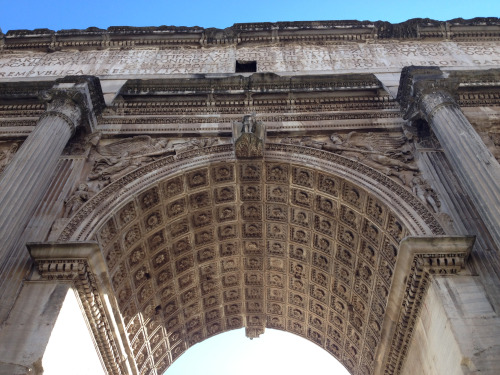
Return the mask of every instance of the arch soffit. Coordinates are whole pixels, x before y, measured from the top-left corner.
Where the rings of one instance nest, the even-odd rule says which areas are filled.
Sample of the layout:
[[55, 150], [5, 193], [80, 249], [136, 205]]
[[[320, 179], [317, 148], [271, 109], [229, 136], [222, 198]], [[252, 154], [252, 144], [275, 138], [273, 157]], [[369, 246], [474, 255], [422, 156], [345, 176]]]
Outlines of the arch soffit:
[[[160, 374], [183, 352], [192, 345], [218, 333], [245, 326], [249, 336], [257, 336], [267, 327], [285, 330], [303, 336], [331, 353], [353, 374], [373, 372], [400, 240], [407, 235], [445, 234], [432, 215], [420, 201], [405, 189], [377, 171], [341, 156], [300, 146], [267, 144], [264, 160], [235, 160], [232, 145], [217, 146], [188, 152], [153, 162], [123, 177], [105, 188], [75, 214], [60, 236], [60, 240], [87, 240], [98, 236], [135, 360], [140, 371], [150, 368]], [[282, 189], [285, 195], [273, 194], [275, 188]]]
[[[413, 194], [395, 181], [378, 171], [363, 164], [336, 154], [316, 149], [296, 145], [276, 144], [267, 144], [264, 162], [278, 162], [293, 163], [312, 170], [322, 171], [346, 180], [359, 187], [390, 208], [398, 218], [408, 229], [408, 235], [441, 235], [446, 234], [440, 224], [426, 206]], [[236, 162], [233, 145], [221, 145], [185, 152], [177, 156], [170, 156], [150, 163], [126, 175], [105, 188], [96, 195], [77, 212], [72, 217], [59, 236], [58, 241], [83, 241], [88, 240], [95, 236], [96, 232], [117, 208], [130, 198], [137, 195], [142, 191], [164, 179], [187, 170], [215, 163], [228, 162]]]

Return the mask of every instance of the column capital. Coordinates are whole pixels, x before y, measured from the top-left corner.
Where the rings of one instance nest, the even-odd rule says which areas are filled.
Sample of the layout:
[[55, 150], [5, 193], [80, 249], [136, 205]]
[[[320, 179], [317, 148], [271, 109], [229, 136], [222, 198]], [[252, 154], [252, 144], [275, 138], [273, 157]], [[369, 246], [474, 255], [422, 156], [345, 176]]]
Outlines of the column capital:
[[93, 76], [69, 76], [56, 80], [56, 84], [50, 89], [41, 94], [41, 99], [48, 104], [46, 112], [43, 116], [54, 115], [61, 117], [67, 122], [73, 133], [79, 125], [85, 126], [89, 132], [93, 132], [97, 124], [97, 115], [101, 112], [105, 105], [99, 79]]
[[56, 116], [62, 118], [67, 123], [71, 130], [71, 135], [75, 132], [77, 127], [81, 124], [82, 115], [82, 111], [80, 106], [75, 98], [76, 95], [71, 95], [76, 93], [65, 91], [61, 91], [56, 89], [52, 89], [42, 94], [41, 99], [46, 102], [46, 112], [39, 118], [43, 118], [51, 116]]
[[438, 67], [430, 67], [411, 66], [404, 67], [401, 74], [397, 98], [404, 113], [404, 118], [411, 120], [418, 118], [425, 118], [427, 121], [436, 107], [446, 104], [459, 107], [454, 98], [458, 87], [458, 83], [455, 79], [451, 79]]

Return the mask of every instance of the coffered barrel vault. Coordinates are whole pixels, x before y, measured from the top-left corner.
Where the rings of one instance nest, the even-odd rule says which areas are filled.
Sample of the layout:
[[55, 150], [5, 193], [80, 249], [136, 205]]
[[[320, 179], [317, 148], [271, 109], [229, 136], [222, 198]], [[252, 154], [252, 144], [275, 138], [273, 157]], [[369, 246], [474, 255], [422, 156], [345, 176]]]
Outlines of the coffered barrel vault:
[[[332, 353], [354, 373], [372, 371], [400, 241], [409, 234], [432, 234], [428, 225], [410, 232], [404, 223], [383, 201], [356, 184], [336, 175], [320, 172], [303, 164], [255, 161], [231, 163], [216, 161], [163, 179], [134, 194], [133, 200], [121, 199], [119, 207], [100, 197], [99, 207], [112, 207], [112, 215], [99, 213], [106, 221], [98, 228], [86, 229], [87, 235], [72, 237], [85, 240], [97, 232], [127, 329], [139, 366], [159, 366], [160, 371], [191, 345], [215, 334], [245, 326], [250, 337], [262, 333], [265, 327], [281, 329], [304, 336]], [[276, 145], [276, 151], [290, 152], [292, 148]], [[138, 175], [126, 185], [132, 186], [143, 179]], [[211, 149], [208, 155], [216, 154], [229, 148]], [[172, 159], [166, 167], [177, 169]], [[156, 167], [155, 173], [161, 174], [163, 169]], [[61, 239], [68, 236], [64, 230]]]
[[498, 191], [500, 128], [499, 20], [495, 18], [451, 21], [413, 20], [397, 25], [378, 22], [315, 22], [237, 25], [225, 30], [193, 28], [118, 28], [52, 32], [48, 30], [11, 31], [0, 38], [0, 184], [2, 244], [0, 250], [1, 342], [12, 342], [0, 351], [0, 374], [43, 373], [44, 352], [68, 287], [75, 290], [103, 369], [106, 374], [162, 374], [188, 348], [214, 335], [245, 326], [247, 337], [257, 338], [270, 328], [283, 330], [306, 338], [338, 359], [352, 375], [498, 373], [500, 286]]

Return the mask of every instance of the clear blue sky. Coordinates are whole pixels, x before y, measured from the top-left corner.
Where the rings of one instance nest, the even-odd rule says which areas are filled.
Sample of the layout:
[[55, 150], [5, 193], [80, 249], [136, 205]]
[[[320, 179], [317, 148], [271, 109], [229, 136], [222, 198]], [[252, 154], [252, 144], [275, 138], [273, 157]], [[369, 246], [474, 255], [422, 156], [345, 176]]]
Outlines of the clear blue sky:
[[89, 0], [78, 1], [68, 0], [0, 0], [0, 27], [5, 34], [8, 30], [19, 29], [47, 28], [52, 30], [69, 29], [82, 29], [92, 26], [103, 28], [111, 26], [154, 26], [167, 25], [212, 27], [225, 28], [235, 23], [252, 22], [268, 22], [302, 20], [332, 20], [351, 19], [377, 21], [382, 20], [398, 23], [415, 17], [448, 20], [453, 18], [493, 17], [500, 17], [500, 0], [386, 0], [382, 1], [364, 0], [212, 0]]

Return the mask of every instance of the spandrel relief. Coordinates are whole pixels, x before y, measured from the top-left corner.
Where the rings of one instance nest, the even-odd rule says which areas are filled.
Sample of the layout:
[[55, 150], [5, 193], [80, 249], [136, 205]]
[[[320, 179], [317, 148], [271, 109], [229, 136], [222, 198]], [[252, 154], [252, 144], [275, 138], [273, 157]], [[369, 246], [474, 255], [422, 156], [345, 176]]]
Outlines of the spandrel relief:
[[4, 171], [8, 164], [10, 163], [14, 156], [20, 146], [20, 143], [16, 142], [0, 142], [0, 174]]
[[88, 176], [89, 183], [97, 190], [111, 183], [130, 172], [154, 160], [170, 155], [175, 155], [186, 151], [213, 146], [221, 141], [217, 138], [177, 138], [173, 139], [165, 138], [155, 138], [145, 135], [127, 138], [116, 141], [101, 140], [92, 151], [90, 157], [92, 164], [92, 169]]
[[85, 202], [89, 200], [93, 192], [89, 191], [88, 185], [84, 183], [80, 183], [70, 196], [64, 201], [65, 209], [64, 213], [64, 217], [69, 217], [81, 207]]
[[414, 140], [420, 140], [419, 136], [404, 128], [404, 132], [385, 133], [375, 132], [361, 133], [354, 131], [347, 133], [335, 133], [329, 136], [301, 137], [291, 137], [280, 139], [281, 143], [284, 143], [316, 148], [335, 153], [357, 161], [377, 170], [405, 186], [410, 190], [435, 213], [440, 212], [440, 202], [436, 193], [422, 176], [414, 160]]
[[402, 132], [392, 133], [373, 132], [363, 133], [353, 131], [348, 133], [334, 133], [329, 138], [321, 137], [287, 138], [282, 140], [283, 143], [288, 143], [301, 145], [316, 148], [335, 153], [360, 162], [383, 173], [388, 176], [394, 177], [401, 183], [408, 186], [415, 172], [420, 171], [413, 160], [413, 146], [409, 139]]
[[63, 155], [71, 157], [87, 157], [91, 149], [99, 143], [101, 136], [99, 132], [88, 134], [84, 131], [78, 128], [75, 135], [72, 137], [63, 151]]
[[493, 147], [490, 147], [490, 150], [497, 161], [500, 163], [500, 128], [493, 131], [488, 132], [488, 136], [492, 143], [493, 143]]
[[440, 209], [440, 202], [435, 192], [424, 178], [417, 174], [411, 179], [411, 188], [413, 193], [423, 202], [430, 206], [435, 213], [438, 213]]
[[498, 162], [500, 162], [500, 113], [489, 108], [488, 107], [482, 117], [477, 118], [473, 118], [473, 116], [468, 115], [468, 119], [485, 145], [489, 151]]

